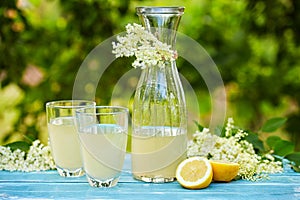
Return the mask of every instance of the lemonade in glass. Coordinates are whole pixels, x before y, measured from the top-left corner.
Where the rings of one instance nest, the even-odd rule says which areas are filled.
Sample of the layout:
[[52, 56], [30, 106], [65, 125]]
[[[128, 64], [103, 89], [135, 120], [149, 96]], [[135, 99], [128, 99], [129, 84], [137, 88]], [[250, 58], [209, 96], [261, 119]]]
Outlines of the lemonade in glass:
[[82, 161], [80, 151], [79, 141], [78, 136], [74, 122], [75, 112], [76, 109], [95, 105], [95, 102], [82, 100], [63, 100], [61, 101], [54, 101], [46, 103], [46, 109], [47, 119], [49, 138], [51, 149], [52, 155], [54, 159], [58, 173], [62, 176], [69, 177], [74, 177], [81, 176], [84, 174]]

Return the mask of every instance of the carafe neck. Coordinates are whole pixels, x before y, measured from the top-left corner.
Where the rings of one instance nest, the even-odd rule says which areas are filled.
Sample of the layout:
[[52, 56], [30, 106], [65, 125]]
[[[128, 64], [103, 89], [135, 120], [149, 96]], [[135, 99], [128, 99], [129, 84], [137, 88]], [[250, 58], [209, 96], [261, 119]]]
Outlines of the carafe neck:
[[176, 32], [178, 28], [181, 17], [183, 15], [184, 11], [184, 7], [137, 7], [136, 10], [140, 20], [143, 26], [160, 40], [160, 41], [169, 45], [175, 50], [176, 38]]

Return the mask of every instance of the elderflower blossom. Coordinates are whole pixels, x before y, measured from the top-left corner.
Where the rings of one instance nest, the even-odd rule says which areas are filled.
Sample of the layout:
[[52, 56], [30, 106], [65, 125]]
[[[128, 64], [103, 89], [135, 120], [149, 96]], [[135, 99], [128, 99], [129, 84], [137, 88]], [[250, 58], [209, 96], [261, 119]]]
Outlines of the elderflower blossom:
[[44, 146], [39, 140], [35, 140], [30, 147], [29, 151], [26, 154], [25, 152], [20, 150], [21, 149], [17, 149], [13, 151], [8, 147], [0, 146], [0, 170], [15, 171], [29, 172], [34, 171], [41, 171], [46, 170], [55, 169], [55, 164], [53, 159], [51, 155], [51, 151], [49, 146]]
[[214, 160], [221, 160], [233, 162], [238, 163], [240, 166], [238, 176], [244, 179], [254, 181], [263, 178], [267, 178], [267, 173], [278, 173], [283, 171], [282, 164], [280, 161], [275, 161], [275, 159], [272, 155], [268, 154], [264, 155], [263, 157], [256, 154], [252, 144], [245, 140], [240, 140], [248, 134], [244, 131], [240, 129], [236, 131], [232, 130], [235, 129], [233, 119], [229, 118], [225, 128], [225, 137], [220, 137], [211, 133], [210, 133], [209, 129], [205, 128], [200, 132], [198, 130], [193, 136], [193, 140], [189, 142], [188, 147], [188, 156], [200, 156], [207, 157]]
[[132, 65], [135, 68], [141, 67], [143, 69], [149, 66], [157, 65], [161, 67], [165, 67], [165, 61], [173, 61], [176, 59], [177, 55], [176, 51], [172, 50], [171, 46], [158, 40], [153, 34], [140, 25], [135, 23], [133, 24], [126, 24], [126, 36], [117, 36], [117, 42], [112, 42], [113, 51], [111, 52], [117, 57], [128, 57], [135, 56], [136, 58]]

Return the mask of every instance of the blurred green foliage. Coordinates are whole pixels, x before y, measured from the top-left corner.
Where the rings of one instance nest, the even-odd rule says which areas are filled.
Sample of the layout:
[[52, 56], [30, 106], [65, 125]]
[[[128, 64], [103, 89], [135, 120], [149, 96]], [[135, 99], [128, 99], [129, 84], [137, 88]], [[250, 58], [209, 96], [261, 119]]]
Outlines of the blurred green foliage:
[[[1, 0], [0, 5], [0, 123], [0, 144], [21, 140], [32, 140], [39, 137], [43, 142], [47, 142], [47, 136], [45, 116], [45, 101], [72, 98], [72, 90], [76, 73], [84, 59], [92, 49], [104, 40], [124, 30], [124, 26], [128, 23], [139, 22], [135, 12], [135, 7], [145, 5], [161, 6], [180, 5], [185, 6], [186, 10], [179, 27], [179, 31], [198, 41], [208, 52], [215, 62], [220, 71], [226, 87], [228, 104], [227, 116], [232, 116], [237, 123], [254, 130], [259, 128], [267, 118], [279, 116], [288, 118], [284, 131], [288, 134], [284, 136], [298, 143], [298, 149], [300, 145], [300, 114], [299, 110], [300, 96], [299, 90], [300, 86], [300, 1], [294, 0], [216, 0], [146, 1], [112, 0], [108, 1], [102, 0], [61, 1], [57, 0]], [[199, 121], [203, 124], [208, 125], [210, 117], [210, 101], [206, 86], [199, 74], [193, 72], [193, 68], [187, 61], [179, 60], [178, 65], [179, 71], [190, 83], [197, 94], [202, 111]], [[113, 63], [102, 78], [101, 82], [106, 84], [98, 87], [96, 101], [100, 104], [107, 104], [114, 86], [122, 75], [131, 69], [129, 60], [122, 59]]]

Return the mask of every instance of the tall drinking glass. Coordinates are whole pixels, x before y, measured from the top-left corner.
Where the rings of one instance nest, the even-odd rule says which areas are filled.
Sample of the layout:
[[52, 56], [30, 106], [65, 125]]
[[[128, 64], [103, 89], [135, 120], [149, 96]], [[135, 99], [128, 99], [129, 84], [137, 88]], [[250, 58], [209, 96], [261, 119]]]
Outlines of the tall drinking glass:
[[94, 187], [111, 187], [116, 185], [119, 179], [125, 158], [126, 150], [128, 127], [128, 109], [123, 107], [109, 106], [97, 106], [95, 107], [88, 107], [76, 110], [76, 123], [79, 136], [84, 168], [89, 184]]
[[97, 104], [93, 101], [77, 100], [62, 100], [60, 101], [54, 101], [46, 103], [46, 110], [48, 129], [49, 136], [52, 153], [56, 166], [58, 172], [60, 176], [69, 177], [76, 177], [84, 175], [83, 166], [80, 151], [79, 140], [74, 121], [75, 117], [75, 110], [87, 106], [92, 106]]

